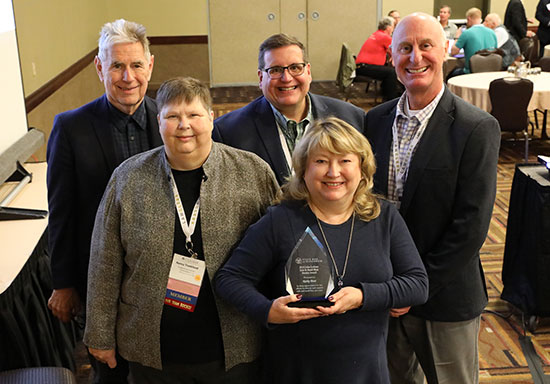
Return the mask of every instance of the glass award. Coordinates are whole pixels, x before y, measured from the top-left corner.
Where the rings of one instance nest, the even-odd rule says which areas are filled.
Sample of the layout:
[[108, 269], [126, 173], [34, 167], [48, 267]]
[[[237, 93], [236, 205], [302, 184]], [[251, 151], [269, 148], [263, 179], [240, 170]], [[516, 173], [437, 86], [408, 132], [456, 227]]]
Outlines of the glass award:
[[334, 269], [328, 256], [322, 244], [317, 238], [308, 226], [295, 246], [285, 266], [285, 271], [286, 289], [289, 294], [302, 294], [301, 301], [289, 303], [288, 306], [293, 307], [304, 307], [331, 306], [335, 303], [330, 302], [327, 298], [334, 288]]

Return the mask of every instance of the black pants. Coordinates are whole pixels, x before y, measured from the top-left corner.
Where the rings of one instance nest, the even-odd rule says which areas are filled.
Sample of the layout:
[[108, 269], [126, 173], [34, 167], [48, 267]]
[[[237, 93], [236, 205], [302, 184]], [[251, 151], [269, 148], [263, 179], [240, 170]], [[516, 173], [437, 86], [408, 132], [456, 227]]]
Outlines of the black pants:
[[116, 367], [112, 369], [106, 364], [102, 363], [95, 359], [92, 355], [88, 353], [89, 359], [94, 371], [93, 373], [94, 375], [92, 383], [95, 384], [127, 384], [129, 380], [127, 380], [129, 371], [128, 366], [128, 362], [123, 358], [117, 352], [115, 356], [116, 357], [117, 365]]
[[393, 66], [388, 66], [364, 64], [360, 64], [355, 71], [358, 76], [368, 76], [382, 81], [381, 87], [382, 91], [383, 99], [385, 101], [391, 100], [395, 98], [400, 97], [403, 92], [403, 88], [398, 81], [395, 70]]
[[163, 364], [163, 369], [159, 370], [133, 362], [129, 362], [129, 382], [132, 384], [256, 384], [260, 382], [260, 365], [257, 361], [250, 363], [240, 364], [225, 372], [223, 361], [217, 361], [201, 364]]

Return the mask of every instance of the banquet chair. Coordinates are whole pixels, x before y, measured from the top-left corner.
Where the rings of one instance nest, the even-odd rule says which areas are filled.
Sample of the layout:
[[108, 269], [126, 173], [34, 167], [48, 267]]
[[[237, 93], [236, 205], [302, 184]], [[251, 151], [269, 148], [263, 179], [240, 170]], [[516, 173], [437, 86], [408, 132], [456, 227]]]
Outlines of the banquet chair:
[[527, 108], [533, 93], [533, 83], [527, 79], [508, 77], [494, 80], [490, 83], [489, 90], [489, 94], [492, 106], [491, 114], [498, 120], [502, 133], [506, 132], [515, 134], [518, 132], [523, 132], [525, 143], [525, 162], [528, 162], [528, 149], [529, 143], [528, 126], [533, 124], [529, 121]]
[[5, 384], [40, 384], [44, 383], [51, 384], [76, 384], [77, 382], [75, 377], [72, 371], [63, 367], [34, 367], [32, 368], [23, 368], [0, 372], [0, 383]]
[[540, 69], [545, 72], [550, 72], [550, 56], [545, 56], [547, 57], [541, 57], [538, 62], [537, 65], [542, 68]]
[[539, 41], [536, 35], [532, 37], [524, 37], [519, 41], [520, 51], [524, 58], [524, 61], [530, 61], [532, 66], [538, 63], [539, 59]]
[[499, 71], [502, 70], [502, 56], [496, 53], [475, 53], [470, 59], [470, 69], [472, 73], [487, 72]]
[[342, 43], [340, 61], [336, 80], [336, 84], [344, 94], [345, 101], [349, 101], [349, 93], [353, 84], [361, 82], [366, 83], [366, 87], [365, 92], [368, 93], [370, 85], [374, 85], [375, 96], [374, 96], [376, 104], [378, 95], [381, 94], [381, 80], [376, 79], [366, 76], [357, 76], [355, 71], [356, 65], [354, 56], [346, 43]]

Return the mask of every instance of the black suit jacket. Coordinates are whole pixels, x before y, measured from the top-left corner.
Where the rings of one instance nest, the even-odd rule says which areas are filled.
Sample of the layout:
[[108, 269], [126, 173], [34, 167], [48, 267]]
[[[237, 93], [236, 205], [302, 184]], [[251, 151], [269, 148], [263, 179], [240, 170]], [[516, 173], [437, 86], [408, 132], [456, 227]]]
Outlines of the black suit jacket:
[[507, 5], [504, 18], [504, 24], [509, 31], [512, 36], [516, 39], [518, 43], [522, 38], [526, 37], [527, 29], [527, 20], [524, 7], [521, 0], [510, 0]]
[[[269, 164], [276, 176], [279, 184], [284, 183], [285, 179], [290, 173], [279, 137], [279, 133], [274, 114], [268, 101], [262, 96], [244, 107], [217, 118], [214, 123], [213, 139], [233, 147], [253, 152], [259, 156]], [[349, 123], [361, 132], [364, 132], [365, 113], [362, 109], [343, 101], [328, 97], [313, 94], [309, 94], [312, 105], [312, 113], [315, 119], [331, 116], [337, 117]]]
[[[496, 191], [496, 170], [500, 141], [500, 131], [498, 123], [491, 115], [467, 103], [446, 89], [428, 124], [411, 162], [403, 193], [400, 211], [405, 220], [421, 256], [429, 276], [429, 298], [426, 304], [412, 308], [410, 313], [429, 320], [442, 321], [461, 321], [471, 319], [479, 315], [487, 303], [487, 296], [483, 271], [479, 257], [479, 251], [486, 237], [491, 217]], [[373, 108], [367, 115], [366, 135], [373, 147], [378, 168], [375, 177], [375, 188], [383, 195], [387, 195], [388, 171], [392, 138], [392, 125], [395, 118], [397, 99]]]
[[[55, 118], [47, 149], [48, 170], [47, 175], [49, 214], [49, 221], [48, 225], [53, 285], [55, 289], [72, 287], [77, 289], [82, 298], [85, 297], [91, 236], [97, 209], [107, 184], [113, 171], [119, 164], [109, 117], [109, 109], [107, 97], [103, 96], [77, 109], [59, 114]], [[147, 97], [144, 100], [148, 120], [147, 127], [150, 146], [154, 148], [162, 144], [156, 119], [157, 108], [154, 100]]]
[[548, 8], [548, 4], [550, 4], [550, 0], [540, 0], [537, 6], [536, 11], [535, 17], [540, 23], [537, 30], [537, 35], [539, 39], [542, 50], [545, 45], [550, 44], [550, 11]]

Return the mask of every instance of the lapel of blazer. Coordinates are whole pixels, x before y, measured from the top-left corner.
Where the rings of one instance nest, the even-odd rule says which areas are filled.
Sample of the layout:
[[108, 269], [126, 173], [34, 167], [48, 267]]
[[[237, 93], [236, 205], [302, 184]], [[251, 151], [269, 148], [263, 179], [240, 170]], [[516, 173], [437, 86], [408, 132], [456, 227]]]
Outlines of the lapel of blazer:
[[310, 98], [312, 105], [312, 112], [314, 119], [322, 118], [327, 117], [330, 113], [330, 111], [328, 107], [317, 95], [309, 93]]
[[259, 101], [255, 108], [254, 121], [257, 133], [270, 159], [271, 163], [279, 184], [284, 182], [285, 177], [289, 175], [289, 170], [280, 141], [278, 129], [273, 112], [269, 103], [263, 96]]
[[95, 119], [91, 121], [94, 130], [102, 151], [104, 155], [109, 173], [112, 173], [113, 171], [119, 164], [116, 154], [114, 140], [113, 141], [112, 128], [109, 119], [109, 110], [107, 96], [104, 94], [98, 101], [95, 106], [93, 112]]
[[159, 131], [157, 116], [158, 112], [157, 106], [155, 101], [149, 97], [145, 96], [144, 103], [145, 101], [145, 107], [147, 111], [147, 116], [148, 124], [147, 126], [150, 149], [155, 148], [163, 144]]
[[385, 114], [381, 116], [379, 121], [375, 122], [378, 128], [373, 129], [376, 133], [375, 138], [367, 134], [367, 137], [371, 140], [371, 144], [375, 152], [376, 166], [376, 172], [374, 176], [375, 184], [375, 191], [385, 196], [387, 195], [388, 187], [388, 178], [390, 154], [392, 139], [392, 127], [395, 117], [397, 101]]
[[439, 103], [429, 121], [416, 150], [410, 165], [408, 174], [403, 193], [400, 210], [404, 217], [411, 202], [418, 184], [427, 165], [434, 152], [440, 147], [440, 141], [445, 139], [447, 135], [451, 125], [454, 121], [453, 111], [454, 109], [454, 102], [453, 97], [449, 90], [445, 89], [444, 93]]

